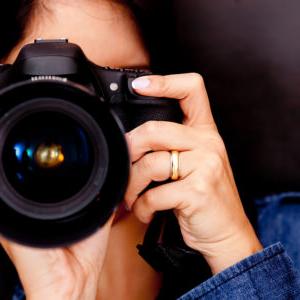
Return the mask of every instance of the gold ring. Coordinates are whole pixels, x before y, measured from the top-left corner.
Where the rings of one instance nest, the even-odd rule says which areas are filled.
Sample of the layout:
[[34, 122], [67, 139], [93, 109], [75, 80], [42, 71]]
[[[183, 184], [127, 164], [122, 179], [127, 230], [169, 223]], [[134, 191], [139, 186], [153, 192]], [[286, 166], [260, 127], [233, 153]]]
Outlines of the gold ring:
[[171, 157], [171, 166], [170, 170], [171, 170], [170, 174], [170, 178], [173, 180], [178, 180], [179, 176], [179, 152], [175, 150], [171, 150], [173, 151], [170, 151]]

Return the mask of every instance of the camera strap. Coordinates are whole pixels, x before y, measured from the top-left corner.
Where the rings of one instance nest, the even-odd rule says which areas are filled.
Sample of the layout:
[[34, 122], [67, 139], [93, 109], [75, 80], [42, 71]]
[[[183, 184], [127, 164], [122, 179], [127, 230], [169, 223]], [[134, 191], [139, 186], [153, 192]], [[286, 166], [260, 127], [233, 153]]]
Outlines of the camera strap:
[[184, 242], [181, 234], [179, 225], [173, 211], [165, 211], [156, 213], [145, 234], [143, 244], [137, 246], [140, 256], [155, 270], [163, 274], [163, 279], [161, 288], [157, 300], [174, 300], [202, 282], [211, 277], [211, 272], [208, 265], [200, 253], [186, 246]]
[[[175, 235], [177, 230], [181, 237], [179, 226], [179, 224], [176, 229], [176, 224], [174, 222], [175, 217], [172, 211], [167, 211], [163, 212], [157, 212], [149, 225], [144, 237], [143, 244], [136, 245], [139, 251], [139, 255], [158, 272], [181, 272], [185, 269], [189, 269], [191, 264], [193, 264], [196, 259], [198, 262], [200, 257], [202, 261], [202, 256], [196, 251], [186, 246], [185, 245], [182, 239], [178, 241], [179, 238]], [[170, 222], [172, 223], [171, 227], [175, 227], [168, 231], [167, 227]], [[172, 237], [169, 236], [171, 233]]]

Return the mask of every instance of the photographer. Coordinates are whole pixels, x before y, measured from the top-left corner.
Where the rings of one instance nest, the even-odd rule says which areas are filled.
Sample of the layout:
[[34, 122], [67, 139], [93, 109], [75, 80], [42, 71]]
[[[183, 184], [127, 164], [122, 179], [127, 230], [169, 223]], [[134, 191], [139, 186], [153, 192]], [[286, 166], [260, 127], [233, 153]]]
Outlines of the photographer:
[[[212, 299], [271, 298], [286, 299], [300, 294], [299, 279], [281, 245], [277, 244], [263, 250], [261, 245], [243, 209], [227, 156], [225, 147], [214, 122], [203, 80], [199, 74], [188, 74], [141, 77], [132, 82], [132, 86], [140, 95], [177, 99], [184, 114], [183, 124], [159, 121], [150, 121], [139, 126], [126, 134], [132, 163], [130, 179], [124, 201], [129, 211], [119, 211], [96, 233], [89, 238], [67, 248], [57, 249], [32, 249], [1, 238], [1, 243], [15, 266], [28, 299], [153, 299], [158, 296], [163, 279], [137, 255], [135, 247], [142, 239], [148, 224], [156, 211], [173, 209], [178, 221], [184, 241], [191, 248], [201, 253], [207, 262], [214, 276], [185, 295], [181, 299]], [[133, 15], [126, 5], [117, 1], [77, 1], [57, 0], [49, 2], [38, 1], [21, 1], [16, 10], [19, 24], [12, 24], [14, 36], [3, 40], [1, 47], [2, 63], [13, 63], [21, 47], [39, 37], [49, 39], [64, 36], [81, 47], [89, 59], [98, 65], [115, 67], [144, 68], [150, 65], [149, 57]], [[163, 182], [171, 177], [174, 181], [153, 188], [141, 194], [151, 181]], [[180, 163], [170, 170], [170, 159]]]

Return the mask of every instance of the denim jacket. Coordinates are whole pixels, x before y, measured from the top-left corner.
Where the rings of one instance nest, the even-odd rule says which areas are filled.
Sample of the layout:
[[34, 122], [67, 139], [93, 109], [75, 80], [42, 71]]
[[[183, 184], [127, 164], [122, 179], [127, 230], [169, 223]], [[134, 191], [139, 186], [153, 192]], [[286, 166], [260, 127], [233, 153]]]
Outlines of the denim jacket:
[[[226, 299], [230, 300], [243, 299], [251, 300], [258, 299], [276, 299], [280, 300], [291, 299], [300, 299], [300, 277], [297, 269], [300, 269], [300, 192], [298, 193], [286, 193], [278, 195], [270, 196], [257, 200], [256, 203], [258, 210], [258, 219], [257, 230], [263, 245], [272, 245], [267, 247], [260, 252], [249, 257], [207, 280], [196, 287], [179, 298], [179, 300], [210, 299]], [[20, 288], [16, 288], [16, 292], [12, 300], [17, 300], [24, 299], [24, 294]]]
[[297, 269], [300, 269], [300, 193], [284, 193], [284, 194], [269, 196], [256, 201], [258, 216], [257, 230], [261, 241], [264, 245], [271, 245], [262, 251], [251, 256], [233, 266], [214, 276], [179, 298], [181, 300], [206, 299], [228, 299], [232, 300], [239, 299], [300, 299], [300, 277]]

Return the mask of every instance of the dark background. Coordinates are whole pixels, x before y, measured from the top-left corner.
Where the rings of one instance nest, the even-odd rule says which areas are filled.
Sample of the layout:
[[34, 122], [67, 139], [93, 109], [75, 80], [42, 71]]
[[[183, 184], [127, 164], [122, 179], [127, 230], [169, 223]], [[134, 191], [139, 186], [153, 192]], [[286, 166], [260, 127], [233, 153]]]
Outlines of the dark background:
[[147, 9], [148, 27], [150, 34], [148, 39], [153, 56], [153, 69], [162, 73], [199, 72], [204, 78], [210, 99], [214, 116], [221, 134], [225, 142], [238, 186], [244, 202], [269, 194], [295, 190], [299, 190], [300, 182], [299, 159], [300, 147], [300, 21], [299, 15], [300, 2], [296, 0], [226, 0], [222, 1], [202, 0], [174, 0], [170, 1], [140, 0], [139, 4]]

